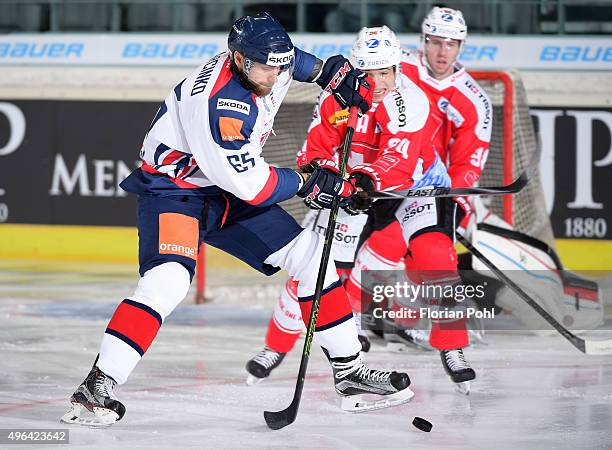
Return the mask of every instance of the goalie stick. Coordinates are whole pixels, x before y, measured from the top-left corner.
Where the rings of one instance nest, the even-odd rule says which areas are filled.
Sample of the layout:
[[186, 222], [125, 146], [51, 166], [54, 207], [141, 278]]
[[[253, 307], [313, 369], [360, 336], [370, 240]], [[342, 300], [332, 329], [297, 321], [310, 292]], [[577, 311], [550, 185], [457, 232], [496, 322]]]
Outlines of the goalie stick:
[[[323, 251], [316, 283], [315, 292], [307, 329], [296, 385], [292, 402], [287, 408], [281, 411], [264, 411], [264, 417], [268, 427], [274, 430], [280, 429], [294, 422], [296, 418], [301, 398], [315, 330], [326, 271], [332, 247], [335, 225], [340, 203], [340, 197], [336, 196], [333, 200], [326, 230]], [[358, 114], [358, 107], [351, 107], [339, 165], [339, 175], [344, 177]]]
[[457, 232], [457, 238], [463, 246], [486, 266], [503, 282], [519, 296], [523, 300], [527, 303], [573, 345], [582, 352], [589, 355], [612, 355], [612, 339], [602, 340], [598, 341], [586, 340], [573, 334], [557, 321], [522, 289], [508, 277], [496, 266], [464, 237]]

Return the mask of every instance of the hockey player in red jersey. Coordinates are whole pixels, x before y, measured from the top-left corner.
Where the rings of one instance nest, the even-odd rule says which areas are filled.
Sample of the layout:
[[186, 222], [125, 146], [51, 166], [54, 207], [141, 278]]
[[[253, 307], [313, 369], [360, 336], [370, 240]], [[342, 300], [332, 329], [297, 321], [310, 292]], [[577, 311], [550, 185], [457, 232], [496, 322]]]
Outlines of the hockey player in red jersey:
[[[89, 374], [71, 397], [72, 409], [62, 417], [62, 422], [107, 427], [124, 416], [125, 406], [114, 397], [114, 387], [125, 382], [152, 343], [165, 319], [185, 297], [194, 274], [197, 250], [201, 240], [232, 254], [268, 276], [284, 268], [299, 282], [297, 292], [303, 317], [309, 317], [324, 240], [316, 233], [302, 228], [276, 203], [298, 195], [311, 207], [330, 208], [333, 197], [349, 197], [355, 187], [328, 168], [318, 167], [308, 174], [289, 169], [270, 166], [261, 155], [263, 145], [272, 129], [273, 121], [292, 80], [316, 83], [328, 90], [344, 107], [357, 106], [365, 113], [370, 107], [366, 93], [365, 74], [352, 67], [343, 56], [334, 56], [323, 62], [312, 55], [296, 48], [279, 22], [266, 13], [239, 18], [233, 25], [228, 37], [228, 50], [205, 62], [176, 86], [161, 105], [144, 140], [141, 152], [142, 165], [120, 184], [127, 191], [138, 195], [138, 218], [140, 278], [135, 293], [120, 303], [105, 331], [99, 353]], [[359, 399], [361, 394], [372, 394], [386, 406], [407, 402], [412, 396], [408, 374], [370, 369], [363, 362], [352, 311], [334, 265], [330, 264], [326, 272], [315, 336], [330, 361], [337, 393], [356, 410], [366, 410], [369, 402]]]
[[[373, 106], [367, 114], [361, 117], [356, 127], [349, 162], [349, 171], [353, 177], [369, 189], [401, 188], [406, 185], [406, 180], [394, 175], [393, 167], [397, 164], [398, 154], [403, 158], [423, 157], [425, 169], [434, 171], [435, 155], [425, 123], [428, 116], [427, 100], [422, 91], [407, 77], [399, 71], [401, 55], [400, 45], [394, 33], [387, 26], [361, 29], [352, 50], [352, 62], [367, 72], [375, 83]], [[248, 383], [252, 384], [265, 378], [279, 365], [287, 352], [292, 348], [302, 329], [296, 299], [294, 282], [290, 279], [285, 285], [268, 326], [264, 349], [247, 363]], [[338, 157], [337, 150], [340, 145], [348, 113], [340, 107], [333, 97], [324, 94], [319, 100], [305, 143], [297, 158], [298, 167], [313, 164], [334, 168]], [[370, 203], [367, 199], [354, 198], [351, 203], [345, 205], [345, 212], [339, 215], [339, 224], [333, 248], [337, 266], [352, 267], [358, 239], [366, 220], [365, 214], [352, 214], [365, 211]], [[327, 217], [326, 212], [310, 212], [302, 225], [323, 233]], [[367, 352], [369, 343], [360, 325], [362, 349]], [[352, 303], [354, 310], [360, 311], [360, 298], [357, 294]], [[443, 164], [437, 160], [443, 179], [446, 174]], [[399, 259], [406, 253], [405, 249], [399, 255]], [[355, 316], [359, 325], [360, 313]]]
[[[429, 137], [446, 165], [454, 187], [472, 186], [479, 178], [487, 158], [492, 127], [492, 105], [485, 92], [456, 60], [467, 35], [467, 27], [460, 11], [435, 6], [424, 20], [421, 51], [402, 55], [400, 71], [427, 93], [430, 102]], [[362, 269], [381, 270], [398, 270], [405, 266], [412, 271], [450, 271], [456, 278], [457, 258], [451, 241], [457, 224], [465, 225], [472, 216], [470, 203], [465, 198], [458, 198], [454, 201], [439, 201], [435, 203], [441, 215], [441, 221], [419, 230], [403, 229], [395, 219], [388, 226], [384, 218], [391, 219], [389, 212], [381, 210], [395, 207], [388, 202], [379, 203], [378, 219], [369, 223], [371, 235], [361, 247], [355, 261], [355, 267], [346, 283], [353, 308], [359, 308], [362, 288], [361, 273]], [[417, 329], [394, 328], [384, 335], [386, 339], [423, 348], [436, 348], [440, 350], [443, 366], [462, 392], [469, 392], [469, 382], [476, 374], [466, 361], [462, 349], [469, 343], [464, 321], [433, 322], [433, 331], [431, 335]], [[283, 301], [283, 308], [277, 307], [269, 328], [265, 349], [249, 363], [253, 366], [258, 356], [264, 366], [283, 352], [270, 352], [272, 338], [283, 334], [285, 350], [290, 348], [291, 339], [297, 339], [297, 334], [279, 333], [274, 323], [287, 309], [288, 301]], [[419, 200], [413, 209], [417, 209], [423, 201]], [[270, 373], [260, 367], [258, 373]], [[409, 252], [406, 240], [413, 246]], [[409, 320], [402, 325], [412, 325]]]
[[[457, 61], [467, 35], [467, 28], [461, 12], [446, 8], [434, 7], [422, 23], [421, 51], [404, 53], [401, 64], [402, 72], [428, 94], [431, 106], [432, 142], [447, 166], [453, 187], [469, 187], [478, 181], [487, 158], [492, 127], [493, 112], [491, 103], [486, 93]], [[361, 248], [346, 287], [351, 296], [361, 295], [361, 268], [382, 270], [398, 268], [406, 251], [405, 266], [410, 271], [446, 270], [456, 272], [457, 258], [452, 244], [455, 228], [460, 224], [465, 227], [472, 215], [469, 201], [465, 198], [457, 198], [452, 201], [437, 201], [436, 206], [441, 210], [441, 219], [427, 227], [415, 229], [403, 228], [396, 222], [373, 233]], [[466, 361], [462, 349], [469, 343], [463, 320], [433, 320], [429, 343], [440, 352], [445, 369], [463, 392], [469, 392], [469, 382], [476, 375]], [[421, 347], [427, 347], [422, 331], [400, 328], [386, 335], [387, 339], [413, 343]], [[400, 247], [402, 233], [409, 244], [407, 248]], [[403, 326], [410, 325], [410, 321], [404, 321]], [[416, 207], [424, 201], [418, 199]]]

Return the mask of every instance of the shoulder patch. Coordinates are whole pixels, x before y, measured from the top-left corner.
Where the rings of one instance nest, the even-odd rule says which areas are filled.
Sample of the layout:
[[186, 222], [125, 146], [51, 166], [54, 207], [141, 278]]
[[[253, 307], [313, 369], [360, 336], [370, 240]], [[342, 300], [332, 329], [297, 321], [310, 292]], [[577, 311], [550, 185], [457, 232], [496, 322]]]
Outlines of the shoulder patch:
[[228, 141], [245, 140], [245, 137], [242, 135], [241, 130], [243, 123], [243, 121], [239, 119], [228, 117], [220, 117], [219, 122], [219, 128], [221, 133], [221, 137], [223, 141]]
[[231, 99], [223, 98], [219, 98], [217, 101], [217, 109], [229, 110], [244, 114], [249, 115], [250, 111], [250, 105], [246, 103], [239, 101]]

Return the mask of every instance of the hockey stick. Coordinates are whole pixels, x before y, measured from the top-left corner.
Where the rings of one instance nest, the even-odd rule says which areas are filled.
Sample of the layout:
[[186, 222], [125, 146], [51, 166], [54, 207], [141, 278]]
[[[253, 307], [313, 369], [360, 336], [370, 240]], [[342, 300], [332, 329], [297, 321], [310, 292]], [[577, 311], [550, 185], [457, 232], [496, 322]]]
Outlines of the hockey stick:
[[513, 182], [509, 185], [496, 187], [480, 187], [458, 188], [447, 188], [443, 187], [425, 188], [410, 189], [397, 192], [372, 192], [368, 194], [368, 198], [383, 200], [413, 197], [448, 197], [478, 195], [503, 195], [517, 193], [523, 189], [531, 179], [531, 168], [528, 168]]
[[590, 355], [608, 355], [612, 354], [612, 339], [597, 341], [586, 340], [573, 334], [557, 321], [522, 289], [508, 277], [496, 266], [464, 237], [457, 232], [457, 238], [463, 246], [486, 266], [502, 281], [535, 310], [564, 337], [579, 350], [584, 353]]
[[368, 198], [384, 200], [412, 197], [448, 197], [478, 195], [504, 195], [517, 193], [521, 191], [537, 173], [541, 152], [541, 148], [537, 147], [525, 169], [518, 178], [508, 185], [492, 187], [445, 188], [443, 187], [408, 189], [403, 191], [389, 192], [373, 192], [368, 194]]
[[[322, 257], [317, 278], [315, 292], [308, 324], [297, 380], [293, 400], [287, 408], [281, 411], [264, 411], [264, 417], [268, 427], [274, 430], [280, 429], [294, 422], [296, 418], [304, 385], [307, 368], [319, 310], [325, 276], [332, 246], [336, 220], [340, 202], [340, 197], [336, 196], [333, 200], [326, 230]], [[357, 107], [351, 107], [345, 136], [342, 148], [343, 150], [339, 165], [339, 175], [344, 177], [358, 113]]]

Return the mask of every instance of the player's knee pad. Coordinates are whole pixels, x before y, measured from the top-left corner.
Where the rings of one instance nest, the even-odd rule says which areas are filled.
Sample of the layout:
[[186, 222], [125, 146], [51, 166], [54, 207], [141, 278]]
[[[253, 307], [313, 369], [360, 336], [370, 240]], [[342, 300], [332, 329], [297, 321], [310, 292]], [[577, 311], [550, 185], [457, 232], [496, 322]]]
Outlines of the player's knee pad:
[[409, 246], [410, 256], [410, 268], [417, 270], [451, 270], [453, 271], [457, 269], [458, 261], [456, 251], [453, 243], [449, 236], [441, 232], [429, 232], [420, 234], [411, 239]]
[[[266, 259], [266, 263], [287, 270], [290, 276], [299, 282], [298, 293], [300, 297], [314, 294], [318, 274], [323, 250], [324, 238], [315, 232], [305, 229], [284, 247], [271, 255]], [[333, 251], [329, 259], [326, 270], [325, 275], [324, 287], [330, 286], [339, 279], [334, 265]]]
[[134, 294], [130, 299], [147, 306], [155, 311], [161, 316], [162, 320], [170, 314], [186, 296], [190, 286], [190, 278], [188, 270], [182, 265], [176, 262], [168, 262], [155, 267], [147, 271], [140, 280]]

